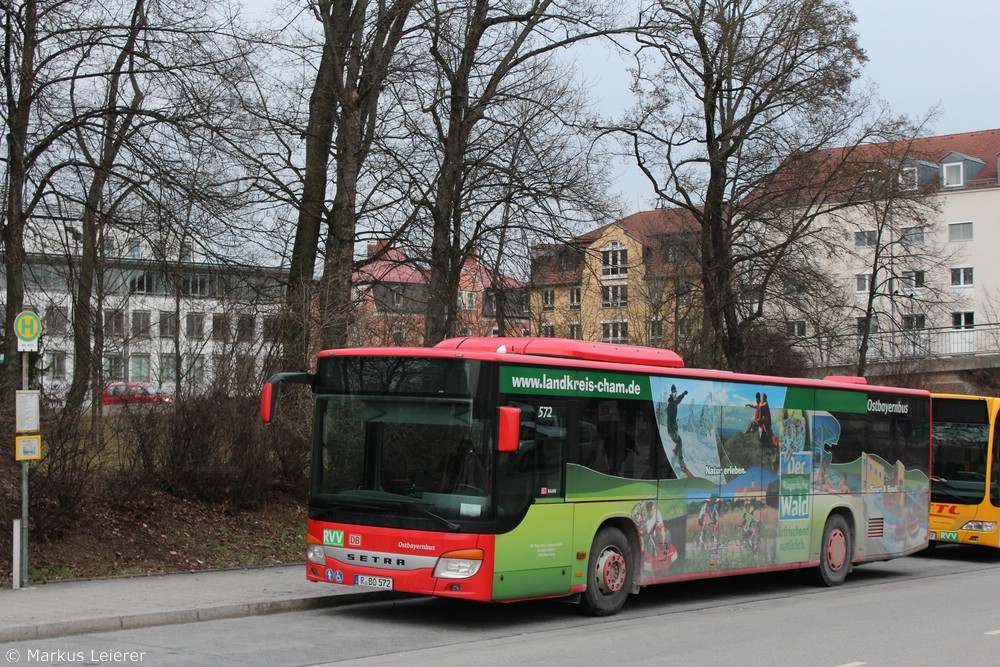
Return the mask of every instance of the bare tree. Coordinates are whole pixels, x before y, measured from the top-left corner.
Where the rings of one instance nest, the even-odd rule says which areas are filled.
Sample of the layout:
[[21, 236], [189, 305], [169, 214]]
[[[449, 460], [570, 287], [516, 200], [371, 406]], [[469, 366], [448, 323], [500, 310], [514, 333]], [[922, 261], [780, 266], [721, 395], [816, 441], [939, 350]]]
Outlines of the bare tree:
[[[646, 3], [641, 10], [635, 90], [642, 100], [619, 128], [629, 139], [632, 153], [664, 204], [689, 210], [701, 227], [701, 293], [703, 300], [701, 365], [740, 367], [751, 326], [764, 315], [762, 294], [789, 251], [808, 236], [812, 220], [841, 192], [826, 186], [838, 172], [818, 162], [818, 150], [829, 145], [853, 145], [871, 137], [871, 132], [854, 131], [867, 108], [867, 99], [853, 96], [851, 88], [865, 59], [853, 31], [854, 17], [843, 0], [684, 0]], [[795, 178], [774, 179], [779, 170]]]
[[[187, 170], [186, 150], [222, 130], [221, 118], [228, 112], [218, 97], [219, 81], [235, 83], [241, 78], [238, 40], [231, 17], [221, 8], [195, 3], [180, 7], [154, 0], [137, 0], [121, 5], [99, 5], [71, 0], [43, 2], [28, 0], [18, 6], [8, 2], [4, 7], [6, 48], [1, 66], [6, 95], [5, 122], [9, 131], [4, 242], [8, 302], [7, 317], [13, 317], [22, 302], [25, 230], [29, 219], [46, 220], [54, 210], [69, 211], [79, 222], [80, 260], [68, 262], [73, 288], [74, 375], [69, 402], [79, 406], [92, 376], [94, 354], [100, 354], [99, 263], [110, 219], [126, 220], [144, 200], [147, 214], [159, 195], [156, 190], [179, 186]], [[8, 387], [17, 369], [17, 355], [7, 353], [13, 363], [3, 365]], [[231, 210], [236, 202], [231, 197], [226, 204]], [[211, 194], [219, 195], [219, 182]], [[211, 196], [202, 191], [203, 202]]]
[[[301, 325], [313, 320], [312, 285], [323, 222], [328, 223], [324, 249], [323, 273], [319, 298], [321, 342], [324, 346], [346, 345], [348, 333], [348, 310], [357, 219], [358, 182], [377, 131], [379, 102], [397, 47], [404, 36], [415, 0], [367, 1], [316, 0], [308, 5], [322, 28], [322, 50], [311, 91], [305, 137], [305, 155], [301, 173], [302, 183], [287, 295], [288, 312], [299, 324], [286, 324], [283, 337], [287, 364], [294, 367], [308, 364], [309, 351], [302, 346]], [[332, 180], [334, 187], [333, 200], [328, 203], [327, 193]], [[330, 160], [335, 154], [336, 169], [331, 179]]]
[[527, 256], [531, 247], [511, 244], [524, 237], [514, 229], [532, 230], [535, 237], [571, 236], [565, 232], [572, 217], [600, 218], [607, 213], [594, 163], [587, 160], [588, 143], [580, 140], [585, 106], [568, 70], [556, 64], [555, 51], [574, 43], [615, 32], [614, 16], [605, 3], [562, 3], [549, 0], [498, 2], [477, 0], [431, 3], [423, 13], [429, 57], [417, 81], [416, 106], [406, 125], [422, 144], [415, 152], [432, 155], [418, 162], [413, 176], [420, 192], [418, 219], [426, 223], [429, 246], [430, 279], [425, 344], [432, 344], [455, 332], [456, 291], [465, 259], [476, 251], [501, 268], [504, 254]]

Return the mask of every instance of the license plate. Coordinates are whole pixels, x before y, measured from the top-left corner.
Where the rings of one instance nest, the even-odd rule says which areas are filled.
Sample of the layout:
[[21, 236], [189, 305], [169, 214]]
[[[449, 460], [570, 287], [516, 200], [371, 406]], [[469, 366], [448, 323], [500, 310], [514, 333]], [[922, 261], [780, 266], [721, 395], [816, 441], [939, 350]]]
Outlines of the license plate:
[[388, 577], [382, 577], [366, 575], [355, 575], [355, 585], [391, 590], [393, 589], [393, 579]]
[[936, 533], [932, 531], [932, 532], [929, 533], [929, 540], [934, 541], [938, 538], [936, 538]]

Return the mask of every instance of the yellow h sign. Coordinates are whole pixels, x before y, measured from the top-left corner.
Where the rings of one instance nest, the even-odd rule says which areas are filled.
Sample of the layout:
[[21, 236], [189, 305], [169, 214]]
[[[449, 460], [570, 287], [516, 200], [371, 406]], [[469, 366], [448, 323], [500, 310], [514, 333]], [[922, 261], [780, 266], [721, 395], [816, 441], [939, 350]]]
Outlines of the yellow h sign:
[[[15, 333], [20, 343], [25, 344], [27, 348], [37, 350], [37, 346], [36, 342], [40, 336], [42, 327], [39, 317], [36, 313], [29, 311], [23, 311], [17, 315], [14, 325]], [[26, 349], [19, 345], [19, 350]]]

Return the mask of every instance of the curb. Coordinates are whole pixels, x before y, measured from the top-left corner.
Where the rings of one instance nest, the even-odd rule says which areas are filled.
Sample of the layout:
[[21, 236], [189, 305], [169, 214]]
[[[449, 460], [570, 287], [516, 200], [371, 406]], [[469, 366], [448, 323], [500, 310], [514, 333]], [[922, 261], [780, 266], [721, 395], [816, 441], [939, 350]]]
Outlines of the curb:
[[283, 600], [243, 603], [220, 606], [79, 619], [40, 624], [0, 628], [0, 643], [49, 639], [95, 632], [105, 632], [218, 620], [337, 607], [346, 605], [403, 598], [404, 594], [382, 591], [368, 592]]

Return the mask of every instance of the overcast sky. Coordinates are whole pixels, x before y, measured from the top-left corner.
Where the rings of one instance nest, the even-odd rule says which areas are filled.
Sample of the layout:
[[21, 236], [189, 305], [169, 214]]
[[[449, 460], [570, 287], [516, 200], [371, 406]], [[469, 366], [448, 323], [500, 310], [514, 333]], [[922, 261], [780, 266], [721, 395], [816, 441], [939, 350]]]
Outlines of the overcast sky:
[[[895, 112], [917, 120], [924, 118], [933, 107], [938, 106], [938, 116], [928, 127], [928, 133], [936, 135], [1000, 128], [1000, 0], [850, 0], [858, 19], [856, 30], [869, 59], [863, 76], [876, 84], [879, 94]], [[616, 169], [616, 184], [625, 198], [626, 212], [649, 209], [651, 202], [651, 190], [638, 170], [626, 165]], [[595, 94], [607, 93], [613, 99], [623, 99], [628, 93], [627, 85], [616, 75], [604, 75], [594, 88]], [[592, 51], [584, 56], [584, 71], [613, 71], [614, 65]], [[601, 108], [615, 106], [607, 99]]]
[[[856, 29], [869, 59], [865, 76], [877, 84], [880, 95], [894, 111], [915, 120], [923, 118], [932, 107], [939, 106], [939, 115], [928, 129], [931, 134], [948, 134], [1000, 127], [1000, 0], [850, 0], [858, 19]], [[581, 68], [592, 82], [594, 96], [601, 99], [600, 113], [617, 114], [628, 105], [630, 95], [624, 61], [588, 46], [579, 56]], [[625, 205], [630, 212], [650, 208], [651, 192], [636, 169], [625, 166], [616, 170], [616, 184], [625, 197]], [[276, 4], [274, 0], [243, 0], [253, 15], [265, 14]]]
[[917, 119], [935, 105], [940, 105], [940, 115], [930, 130], [935, 135], [1000, 128], [1000, 0], [853, 0], [852, 4], [858, 18], [857, 31], [869, 58], [866, 75], [878, 84], [881, 95], [895, 111]]

